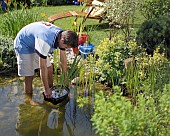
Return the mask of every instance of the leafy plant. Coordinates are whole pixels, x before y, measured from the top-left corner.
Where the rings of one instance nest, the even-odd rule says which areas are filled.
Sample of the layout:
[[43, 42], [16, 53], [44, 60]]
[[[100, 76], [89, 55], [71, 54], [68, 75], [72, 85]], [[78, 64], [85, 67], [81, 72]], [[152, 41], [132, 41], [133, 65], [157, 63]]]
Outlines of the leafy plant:
[[136, 40], [139, 46], [141, 46], [146, 49], [146, 52], [152, 56], [156, 48], [160, 45], [162, 45], [161, 47], [161, 51], [165, 53], [169, 59], [170, 55], [170, 21], [170, 17], [168, 16], [161, 16], [161, 17], [148, 20], [147, 20], [142, 24], [140, 28], [137, 32], [137, 35]]
[[97, 66], [100, 73], [99, 74], [101, 75], [99, 79], [101, 81], [106, 81], [112, 84], [113, 85], [119, 85], [123, 83], [124, 81], [123, 76], [124, 78], [124, 68], [125, 70], [124, 60], [128, 58], [132, 57], [137, 54], [138, 54], [140, 48], [137, 46], [135, 41], [133, 40], [128, 41], [130, 42], [126, 42], [122, 35], [118, 35], [113, 38], [111, 42], [110, 43], [109, 39], [104, 39], [97, 48], [96, 50], [96, 54], [98, 54], [99, 58], [97, 61]]
[[47, 5], [47, 1], [49, 0], [31, 0], [31, 3], [35, 5]]
[[1, 56], [0, 54], [1, 58], [0, 56], [1, 59], [2, 67], [0, 68], [1, 70], [10, 68], [14, 68], [16, 65], [16, 57], [13, 47], [13, 39], [11, 38], [6, 38], [2, 36], [0, 36], [0, 48]]
[[94, 127], [97, 134], [101, 136], [105, 135], [110, 136], [125, 136], [123, 135], [129, 136], [136, 135], [140, 136], [147, 135], [168, 135], [170, 126], [169, 122], [170, 118], [169, 113], [170, 113], [169, 108], [170, 108], [168, 103], [167, 105], [167, 100], [168, 102], [170, 98], [169, 91], [166, 89], [169, 89], [169, 85], [165, 86], [165, 90], [160, 94], [163, 94], [157, 101], [152, 97], [150, 95], [140, 94], [137, 95], [137, 100], [136, 105], [133, 105], [129, 99], [122, 96], [121, 95], [120, 90], [117, 90], [116, 93], [111, 96], [105, 96], [103, 92], [102, 91], [99, 93], [95, 95], [95, 98], [94, 113], [92, 116], [93, 127]]

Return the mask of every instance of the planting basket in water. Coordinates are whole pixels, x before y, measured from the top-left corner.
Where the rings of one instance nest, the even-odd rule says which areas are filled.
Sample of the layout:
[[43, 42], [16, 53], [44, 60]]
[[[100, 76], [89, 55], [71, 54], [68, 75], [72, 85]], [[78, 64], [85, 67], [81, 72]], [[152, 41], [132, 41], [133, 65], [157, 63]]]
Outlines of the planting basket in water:
[[62, 102], [63, 101], [67, 98], [70, 91], [71, 90], [67, 87], [53, 87], [51, 88], [52, 92], [52, 98], [46, 98], [46, 97], [43, 91], [44, 100], [50, 102], [55, 105]]
[[85, 59], [89, 54], [93, 54], [94, 52], [94, 45], [93, 44], [89, 44], [86, 46], [80, 45], [79, 47], [80, 55]]

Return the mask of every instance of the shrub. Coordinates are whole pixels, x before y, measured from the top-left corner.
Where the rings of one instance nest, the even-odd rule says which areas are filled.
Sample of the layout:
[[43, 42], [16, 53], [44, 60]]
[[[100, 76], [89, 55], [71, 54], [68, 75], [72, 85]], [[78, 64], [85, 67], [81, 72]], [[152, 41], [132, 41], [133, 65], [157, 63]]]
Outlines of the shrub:
[[[119, 28], [121, 27], [125, 35], [126, 36], [130, 36], [131, 31], [130, 28], [130, 24], [132, 25], [134, 20], [135, 14], [134, 14], [138, 5], [138, 2], [135, 0], [107, 0], [103, 5], [105, 13], [103, 14], [102, 18], [107, 21], [108, 21], [111, 27], [114, 31], [113, 32], [115, 31], [115, 28]], [[112, 30], [110, 34], [110, 40], [112, 36]]]
[[161, 15], [170, 15], [170, 9], [169, 11], [170, 7], [170, 1], [168, 0], [144, 0], [141, 4], [140, 6], [140, 10], [143, 16], [147, 19], [155, 18], [160, 16]]
[[30, 8], [32, 3], [31, 4], [31, 0], [7, 0], [8, 2], [8, 10], [18, 9], [25, 8]]
[[69, 4], [73, 2], [70, 0], [47, 0], [48, 5], [58, 5]]
[[97, 61], [97, 65], [101, 76], [100, 76], [99, 80], [102, 81], [106, 81], [112, 84], [117, 85], [123, 83], [124, 81], [123, 76], [124, 78], [124, 70], [125, 66], [124, 64], [124, 60], [137, 54], [138, 54], [139, 50], [139, 48], [134, 40], [129, 40], [131, 41], [126, 42], [123, 36], [117, 36], [113, 38], [112, 41], [109, 41], [109, 39], [104, 39], [97, 48], [96, 50], [96, 54], [98, 54], [99, 58]]
[[39, 13], [31, 9], [30, 10], [26, 9], [21, 9], [23, 10], [18, 10], [11, 12], [9, 11], [3, 14], [1, 20], [2, 23], [0, 25], [1, 32], [0, 33], [0, 47], [1, 55], [1, 60], [3, 63], [3, 68], [12, 68], [15, 66], [16, 62], [15, 53], [13, 47], [13, 40], [16, 36], [18, 32], [19, 32], [21, 28], [28, 24], [42, 19], [41, 18], [38, 14]]
[[146, 20], [141, 26], [137, 32], [137, 36], [136, 38], [137, 44], [145, 48], [147, 53], [153, 56], [153, 53], [156, 48], [160, 45], [164, 45], [160, 47], [162, 47], [162, 51], [167, 54], [167, 57], [170, 58], [170, 16], [160, 16], [159, 18], [149, 19], [151, 20]]
[[6, 38], [2, 36], [0, 36], [0, 44], [1, 60], [3, 65], [0, 67], [0, 70], [8, 69], [10, 68], [14, 68], [16, 65], [16, 57], [13, 47], [13, 39], [11, 38]]

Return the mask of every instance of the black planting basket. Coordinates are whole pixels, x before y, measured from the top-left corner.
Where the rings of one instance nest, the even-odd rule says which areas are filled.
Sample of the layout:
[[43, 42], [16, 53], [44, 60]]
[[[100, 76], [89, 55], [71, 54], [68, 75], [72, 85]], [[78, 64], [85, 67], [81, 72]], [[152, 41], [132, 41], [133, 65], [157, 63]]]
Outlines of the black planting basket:
[[55, 105], [62, 102], [63, 101], [67, 98], [70, 91], [71, 90], [67, 87], [53, 87], [51, 88], [52, 92], [52, 98], [46, 98], [46, 97], [43, 91], [44, 100], [50, 102]]

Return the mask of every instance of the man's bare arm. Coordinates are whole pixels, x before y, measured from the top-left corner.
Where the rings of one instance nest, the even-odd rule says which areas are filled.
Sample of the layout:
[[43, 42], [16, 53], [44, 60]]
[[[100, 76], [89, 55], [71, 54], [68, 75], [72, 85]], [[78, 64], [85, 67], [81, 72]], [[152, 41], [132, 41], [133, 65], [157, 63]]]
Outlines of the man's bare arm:
[[47, 98], [51, 98], [52, 93], [49, 87], [48, 78], [48, 73], [47, 64], [47, 60], [39, 57], [40, 72], [41, 79], [44, 87], [44, 91], [45, 95]]
[[66, 52], [62, 50], [60, 50], [60, 63], [62, 70], [63, 73], [67, 73], [67, 61]]

